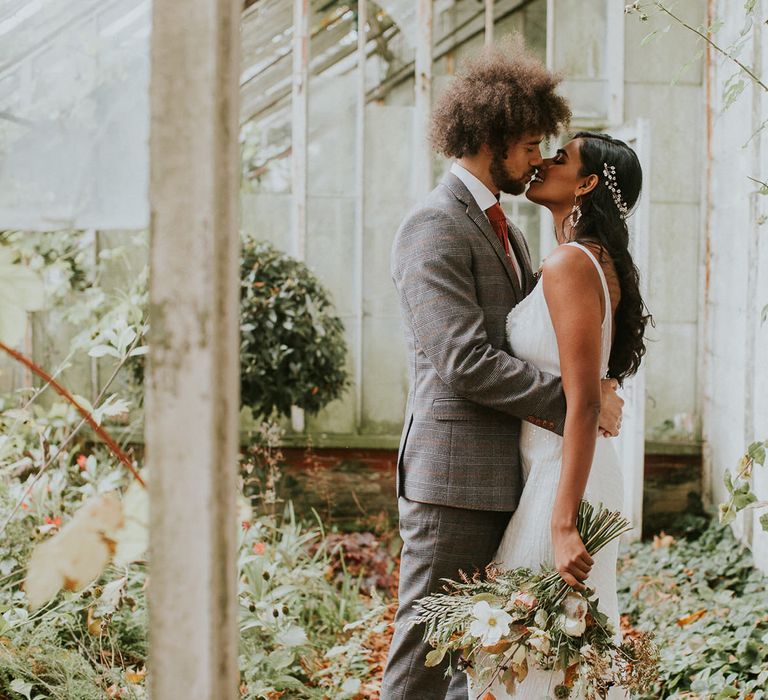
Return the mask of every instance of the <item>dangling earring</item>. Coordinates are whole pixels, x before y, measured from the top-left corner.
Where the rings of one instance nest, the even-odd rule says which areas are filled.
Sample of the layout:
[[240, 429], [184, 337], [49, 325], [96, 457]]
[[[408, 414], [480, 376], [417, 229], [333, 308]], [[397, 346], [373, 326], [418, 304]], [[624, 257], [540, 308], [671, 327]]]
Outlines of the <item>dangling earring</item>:
[[570, 221], [570, 226], [572, 232], [577, 225], [582, 215], [580, 204], [580, 197], [576, 196], [570, 213], [568, 218]]
[[571, 225], [574, 229], [582, 215], [580, 204], [580, 197], [576, 196], [574, 200], [574, 203], [571, 210], [569, 218], [571, 219]]

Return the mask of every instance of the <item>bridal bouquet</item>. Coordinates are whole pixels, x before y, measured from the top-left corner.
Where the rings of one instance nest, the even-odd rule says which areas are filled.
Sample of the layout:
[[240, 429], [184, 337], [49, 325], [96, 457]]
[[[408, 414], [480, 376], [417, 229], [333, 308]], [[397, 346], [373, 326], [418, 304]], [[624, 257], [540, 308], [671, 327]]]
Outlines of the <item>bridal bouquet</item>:
[[[462, 582], [446, 580], [445, 592], [419, 599], [411, 625], [425, 625], [424, 638], [434, 649], [427, 654], [426, 666], [438, 665], [448, 653], [457, 662], [452, 667], [467, 671], [479, 697], [490, 700], [494, 696], [487, 691], [498, 680], [511, 692], [517, 683], [524, 683], [529, 668], [561, 673], [559, 682], [552, 690], [555, 698], [584, 697], [588, 699], [605, 698], [611, 686], [622, 686], [631, 691], [647, 688], [657, 674], [658, 654], [649, 636], [640, 634], [620, 645], [615, 642], [615, 633], [606, 616], [598, 610], [594, 591], [577, 592], [565, 583], [557, 572], [543, 570], [538, 573], [522, 568], [502, 572], [491, 565], [486, 570], [484, 579], [478, 573], [471, 579], [462, 573]], [[588, 553], [593, 556], [608, 543], [631, 528], [621, 514], [581, 501], [577, 527]]]

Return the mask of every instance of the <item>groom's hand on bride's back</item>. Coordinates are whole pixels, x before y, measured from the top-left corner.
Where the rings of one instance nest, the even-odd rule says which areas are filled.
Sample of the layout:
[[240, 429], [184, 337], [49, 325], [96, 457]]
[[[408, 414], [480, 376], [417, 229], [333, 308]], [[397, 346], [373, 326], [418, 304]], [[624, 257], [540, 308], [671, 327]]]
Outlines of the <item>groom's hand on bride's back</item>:
[[601, 404], [599, 420], [599, 427], [601, 435], [608, 437], [614, 437], [618, 436], [621, 426], [624, 401], [615, 391], [618, 387], [618, 383], [616, 379], [603, 379], [601, 382]]

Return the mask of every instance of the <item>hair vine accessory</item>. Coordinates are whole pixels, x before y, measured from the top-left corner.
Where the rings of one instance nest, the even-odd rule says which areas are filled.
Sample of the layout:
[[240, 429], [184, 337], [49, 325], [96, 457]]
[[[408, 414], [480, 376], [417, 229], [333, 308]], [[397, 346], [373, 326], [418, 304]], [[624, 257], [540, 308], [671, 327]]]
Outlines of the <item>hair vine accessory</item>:
[[617, 183], [615, 166], [604, 163], [603, 172], [606, 182], [605, 181], [606, 186], [610, 191], [620, 215], [624, 220], [629, 215], [629, 209], [622, 198], [621, 191]]

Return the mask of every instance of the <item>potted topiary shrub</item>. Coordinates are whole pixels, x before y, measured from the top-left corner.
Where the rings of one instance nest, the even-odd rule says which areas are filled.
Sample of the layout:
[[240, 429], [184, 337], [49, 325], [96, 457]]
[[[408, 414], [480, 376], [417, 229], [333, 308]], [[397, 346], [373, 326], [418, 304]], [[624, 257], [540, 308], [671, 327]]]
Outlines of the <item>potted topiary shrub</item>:
[[247, 238], [243, 241], [241, 269], [241, 382], [242, 404], [251, 408], [255, 416], [268, 417], [275, 413], [289, 417], [294, 406], [313, 414], [341, 395], [348, 384], [348, 374], [345, 365], [347, 351], [342, 323], [336, 314], [329, 294], [306, 265], [277, 250], [267, 243]]

